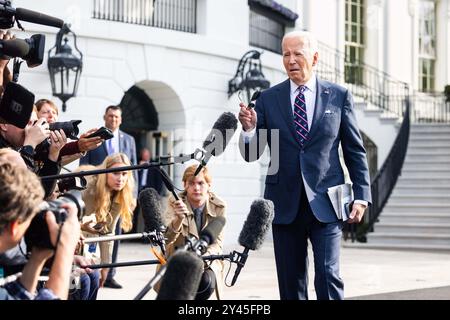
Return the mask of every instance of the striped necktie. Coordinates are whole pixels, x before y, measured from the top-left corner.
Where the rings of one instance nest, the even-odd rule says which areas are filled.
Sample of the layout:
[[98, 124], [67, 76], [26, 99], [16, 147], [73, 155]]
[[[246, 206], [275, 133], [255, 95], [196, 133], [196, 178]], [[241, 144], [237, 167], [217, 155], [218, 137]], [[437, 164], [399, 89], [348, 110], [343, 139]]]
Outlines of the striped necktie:
[[294, 124], [300, 140], [302, 147], [308, 139], [308, 133], [309, 133], [307, 117], [306, 108], [305, 98], [303, 94], [307, 87], [302, 85], [298, 89], [299, 92], [295, 99], [294, 106]]

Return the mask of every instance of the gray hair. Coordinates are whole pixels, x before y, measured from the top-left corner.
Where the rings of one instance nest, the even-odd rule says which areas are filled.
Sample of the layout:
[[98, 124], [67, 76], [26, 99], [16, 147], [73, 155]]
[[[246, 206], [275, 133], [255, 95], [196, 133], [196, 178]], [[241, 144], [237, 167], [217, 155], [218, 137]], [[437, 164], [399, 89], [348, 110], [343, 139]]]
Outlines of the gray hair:
[[310, 48], [312, 54], [318, 52], [318, 42], [314, 35], [310, 32], [301, 30], [295, 30], [290, 32], [289, 32], [284, 35], [282, 42], [287, 38], [298, 38], [302, 39], [306, 43], [307, 43], [309, 48]]

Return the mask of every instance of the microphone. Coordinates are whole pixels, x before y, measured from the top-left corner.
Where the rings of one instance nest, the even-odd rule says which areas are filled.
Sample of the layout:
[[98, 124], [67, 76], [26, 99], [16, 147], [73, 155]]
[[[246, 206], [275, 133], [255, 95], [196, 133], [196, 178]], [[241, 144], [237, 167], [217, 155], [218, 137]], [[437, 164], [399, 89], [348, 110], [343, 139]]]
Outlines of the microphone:
[[165, 247], [165, 241], [163, 233], [163, 225], [162, 218], [163, 210], [161, 204], [160, 198], [158, 193], [155, 189], [151, 188], [143, 189], [139, 194], [139, 201], [146, 231], [155, 231], [156, 237], [151, 239], [152, 241], [157, 243], [161, 250], [164, 256], [166, 252]]
[[38, 12], [22, 8], [16, 8], [15, 11], [15, 16], [16, 20], [26, 21], [29, 22], [44, 25], [58, 28], [62, 28], [64, 24], [64, 21], [60, 19]]
[[247, 107], [247, 109], [251, 109], [255, 107], [256, 101], [260, 95], [261, 93], [262, 92], [258, 90], [254, 92], [251, 98], [250, 102]]
[[22, 129], [26, 127], [31, 116], [35, 99], [35, 95], [22, 86], [12, 81], [7, 83], [2, 97], [0, 103], [0, 114], [1, 122], [11, 124]]
[[229, 112], [224, 112], [215, 122], [212, 129], [203, 143], [203, 148], [208, 152], [197, 168], [193, 176], [197, 176], [200, 171], [206, 166], [211, 156], [218, 156], [223, 153], [227, 145], [230, 141], [234, 134], [237, 129], [237, 124], [238, 122], [236, 117], [233, 113]]
[[199, 286], [203, 271], [203, 266], [204, 264], [202, 259], [193, 253], [188, 251], [176, 251], [169, 259], [167, 265], [167, 269], [163, 278], [161, 284], [156, 300], [194, 300]]
[[237, 267], [230, 286], [234, 285], [247, 259], [249, 250], [256, 250], [260, 248], [264, 241], [265, 236], [273, 219], [274, 213], [274, 206], [272, 201], [264, 199], [254, 200], [251, 206], [250, 211], [245, 222], [238, 239], [239, 244], [245, 248], [243, 253], [238, 253]]
[[157, 168], [166, 187], [172, 194], [176, 200], [179, 200], [179, 198], [176, 192], [173, 184], [170, 178], [167, 173], [163, 168], [159, 167], [157, 167]]
[[204, 254], [207, 250], [208, 246], [216, 242], [217, 238], [221, 232], [224, 226], [226, 221], [224, 217], [220, 216], [211, 220], [205, 228], [205, 229], [201, 231], [199, 239], [193, 244], [191, 240], [187, 245], [189, 249], [195, 253], [200, 256]]
[[[202, 232], [199, 239], [194, 244], [192, 238], [188, 239], [186, 245], [174, 252], [176, 253], [171, 257], [180, 252], [190, 253], [192, 256], [194, 251], [197, 256], [204, 253], [209, 245], [215, 242], [225, 223], [225, 217], [218, 217], [211, 220], [207, 227]], [[164, 264], [155, 275], [138, 294], [134, 299], [138, 300], [142, 299], [145, 295], [165, 274], [170, 263]], [[173, 289], [173, 283], [177, 283], [179, 277], [189, 275], [189, 270], [181, 269], [182, 270], [173, 271], [173, 275], [169, 276], [168, 285], [167, 283], [168, 288], [162, 296], [159, 296], [161, 300], [172, 295], [169, 289]], [[188, 292], [196, 292], [199, 286], [200, 280], [190, 283], [190, 286], [185, 286], [189, 289]], [[201, 270], [190, 273], [201, 276], [203, 269], [203, 261], [201, 258]], [[152, 190], [151, 188], [144, 190]], [[171, 261], [170, 257], [169, 261]]]

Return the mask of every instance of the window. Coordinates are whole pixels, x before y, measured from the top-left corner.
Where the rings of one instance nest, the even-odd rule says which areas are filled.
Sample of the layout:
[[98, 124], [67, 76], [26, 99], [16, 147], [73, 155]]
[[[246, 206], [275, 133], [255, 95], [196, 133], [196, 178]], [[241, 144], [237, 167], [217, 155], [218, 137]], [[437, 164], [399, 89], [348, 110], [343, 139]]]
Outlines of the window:
[[363, 78], [363, 71], [361, 64], [364, 59], [364, 21], [365, 15], [364, 4], [364, 0], [346, 0], [345, 5], [345, 79], [347, 83], [362, 84]]
[[250, 8], [249, 23], [249, 43], [250, 45], [281, 54], [281, 42], [284, 35], [286, 26], [295, 26], [295, 22], [298, 17], [298, 14], [280, 4], [273, 0], [247, 0]]
[[97, 19], [136, 24], [191, 33], [197, 33], [197, 0], [93, 0], [93, 18]]
[[434, 91], [435, 73], [436, 47], [436, 20], [435, 3], [432, 1], [421, 1], [419, 5], [419, 91], [426, 92]]
[[252, 11], [250, 11], [250, 45], [271, 51], [277, 53], [281, 53], [281, 41], [284, 35], [285, 31], [285, 26], [282, 24], [267, 17]]

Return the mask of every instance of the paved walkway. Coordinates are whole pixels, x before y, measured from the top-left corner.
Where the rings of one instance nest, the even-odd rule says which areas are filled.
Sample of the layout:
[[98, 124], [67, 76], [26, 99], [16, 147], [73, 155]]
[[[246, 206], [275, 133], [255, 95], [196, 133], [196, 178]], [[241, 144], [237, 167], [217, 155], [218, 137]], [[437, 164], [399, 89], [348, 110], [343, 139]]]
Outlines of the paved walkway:
[[[406, 251], [389, 251], [369, 249], [341, 248], [341, 275], [345, 283], [345, 297], [351, 299], [450, 299], [450, 253], [437, 253]], [[243, 300], [279, 300], [272, 243], [267, 241], [259, 251], [251, 251], [247, 262], [234, 286], [229, 288], [225, 286], [224, 299]], [[101, 288], [98, 298], [102, 300], [109, 299], [132, 300], [154, 274], [155, 267], [151, 265], [146, 266], [124, 267], [118, 269], [116, 280], [123, 285], [124, 289], [117, 289]], [[119, 255], [119, 261], [128, 261], [153, 259], [150, 249], [146, 244], [125, 242], [121, 244]], [[310, 299], [316, 299], [313, 287], [313, 264], [310, 260]], [[151, 290], [144, 299], [154, 299], [157, 295]], [[241, 250], [241, 246], [227, 248], [226, 253], [236, 249]], [[235, 266], [234, 265], [226, 283], [231, 281]]]

